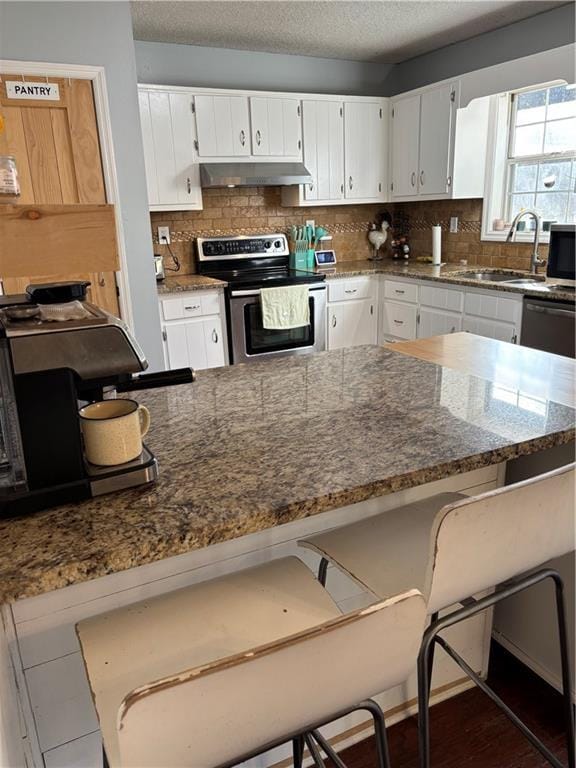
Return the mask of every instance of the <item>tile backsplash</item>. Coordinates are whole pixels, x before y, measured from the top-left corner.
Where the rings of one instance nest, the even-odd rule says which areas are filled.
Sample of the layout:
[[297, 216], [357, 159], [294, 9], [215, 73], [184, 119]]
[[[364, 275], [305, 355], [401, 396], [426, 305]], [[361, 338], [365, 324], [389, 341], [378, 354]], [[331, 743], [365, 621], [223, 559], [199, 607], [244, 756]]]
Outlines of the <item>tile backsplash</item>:
[[[155, 212], [151, 214], [152, 233], [156, 252], [169, 257], [167, 246], [157, 244], [157, 226], [169, 226], [172, 240], [171, 249], [181, 262], [181, 274], [190, 274], [196, 272], [194, 243], [195, 237], [206, 236], [284, 232], [293, 224], [304, 224], [306, 219], [314, 219], [317, 225], [325, 226], [333, 240], [325, 246], [335, 250], [339, 261], [364, 260], [371, 254], [371, 247], [367, 239], [367, 233], [378, 212], [386, 210], [392, 214], [394, 230], [408, 235], [413, 257], [431, 255], [431, 226], [440, 222], [443, 230], [443, 259], [449, 262], [467, 259], [469, 264], [520, 269], [529, 269], [531, 246], [527, 244], [504, 244], [480, 241], [482, 209], [482, 199], [403, 203], [384, 203], [376, 205], [348, 205], [321, 207], [295, 208], [281, 206], [281, 187], [243, 187], [230, 189], [208, 189], [203, 191], [204, 209], [200, 211], [170, 212]], [[455, 234], [448, 233], [450, 216], [459, 216], [459, 232]], [[541, 246], [541, 256], [547, 257], [547, 246]], [[166, 258], [166, 264], [170, 267], [170, 260]]]

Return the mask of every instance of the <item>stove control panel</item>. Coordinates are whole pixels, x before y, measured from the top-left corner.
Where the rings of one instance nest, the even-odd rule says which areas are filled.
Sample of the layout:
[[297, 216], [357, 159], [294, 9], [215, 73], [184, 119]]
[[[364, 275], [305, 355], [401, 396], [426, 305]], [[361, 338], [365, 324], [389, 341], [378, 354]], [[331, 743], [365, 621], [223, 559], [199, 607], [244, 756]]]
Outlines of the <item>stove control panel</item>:
[[235, 236], [212, 238], [197, 238], [197, 244], [198, 260], [203, 261], [230, 259], [252, 258], [260, 256], [287, 256], [289, 252], [287, 238], [283, 233], [249, 236]]

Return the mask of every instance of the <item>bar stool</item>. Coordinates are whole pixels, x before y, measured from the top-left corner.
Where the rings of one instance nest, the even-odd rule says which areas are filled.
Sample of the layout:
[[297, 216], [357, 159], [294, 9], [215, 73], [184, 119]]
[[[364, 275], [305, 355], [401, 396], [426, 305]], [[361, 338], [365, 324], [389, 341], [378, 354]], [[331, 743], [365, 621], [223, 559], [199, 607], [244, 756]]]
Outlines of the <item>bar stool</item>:
[[[298, 542], [321, 554], [319, 580], [325, 584], [328, 563], [332, 562], [380, 599], [410, 587], [420, 590], [425, 596], [431, 622], [424, 635], [418, 661], [419, 734], [421, 768], [429, 768], [429, 699], [434, 647], [437, 643], [500, 708], [555, 768], [563, 768], [560, 761], [488, 686], [438, 633], [541, 581], [552, 579], [555, 589], [562, 669], [562, 681], [569, 768], [575, 768], [574, 714], [571, 698], [571, 676], [562, 578], [556, 571], [542, 565], [575, 549], [574, 481], [576, 464], [570, 465], [522, 482], [472, 497], [455, 494], [441, 494]], [[462, 606], [439, 618], [439, 612], [458, 603]], [[473, 595], [492, 589], [488, 596], [477, 599]]]
[[323, 725], [360, 708], [368, 710], [374, 719], [380, 768], [389, 768], [384, 717], [377, 703], [366, 698], [403, 682], [415, 667], [426, 616], [425, 599], [414, 589], [344, 616], [311, 571], [296, 557], [288, 557], [149, 599], [79, 622], [77, 630], [103, 738], [105, 764], [115, 768], [211, 768], [233, 765], [292, 740], [295, 768], [301, 768], [305, 742], [318, 768], [323, 768], [320, 747], [341, 768], [344, 764], [317, 729]]

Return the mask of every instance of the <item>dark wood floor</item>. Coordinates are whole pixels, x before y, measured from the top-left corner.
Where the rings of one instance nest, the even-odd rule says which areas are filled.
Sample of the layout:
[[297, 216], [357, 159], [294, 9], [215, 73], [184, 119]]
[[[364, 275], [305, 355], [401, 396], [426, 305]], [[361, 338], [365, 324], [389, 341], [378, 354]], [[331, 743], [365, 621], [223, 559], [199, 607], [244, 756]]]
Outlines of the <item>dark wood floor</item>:
[[[473, 689], [431, 708], [431, 734], [432, 768], [544, 768], [549, 765], [494, 704], [478, 689]], [[493, 642], [489, 678], [491, 686], [560, 759], [566, 762], [566, 752], [563, 734], [561, 700], [560, 695], [498, 645]], [[392, 768], [417, 768], [417, 718], [410, 718], [389, 728], [388, 735]], [[376, 764], [373, 741], [369, 739], [341, 753], [343, 759], [349, 768], [374, 768]]]

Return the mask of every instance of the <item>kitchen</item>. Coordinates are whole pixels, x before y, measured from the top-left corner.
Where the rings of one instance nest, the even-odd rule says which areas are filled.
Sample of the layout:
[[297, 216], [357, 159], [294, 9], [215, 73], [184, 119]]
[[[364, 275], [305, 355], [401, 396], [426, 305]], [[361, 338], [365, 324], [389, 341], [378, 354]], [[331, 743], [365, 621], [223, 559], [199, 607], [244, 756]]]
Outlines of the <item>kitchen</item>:
[[[151, 415], [146, 445], [157, 459], [158, 477], [152, 483], [1, 520], [3, 621], [0, 726], [3, 765], [102, 765], [102, 702], [90, 696], [90, 657], [74, 628], [108, 611], [177, 589], [294, 558], [316, 572], [324, 534], [443, 493], [476, 496], [566, 465], [574, 459], [574, 168], [573, 122], [574, 44], [571, 5], [506, 3], [496, 24], [471, 2], [468, 32], [378, 58], [385, 46], [372, 3], [356, 3], [360, 20], [369, 14], [362, 50], [342, 56], [347, 27], [334, 9], [334, 28], [314, 37], [324, 4], [305, 3], [315, 48], [305, 46], [282, 15], [289, 50], [267, 40], [276, 12], [266, 4], [222, 4], [237, 10], [214, 30], [217, 3], [4, 3], [0, 6], [2, 82], [57, 82], [69, 120], [75, 184], [65, 175], [58, 110], [49, 104], [59, 184], [37, 183], [29, 149], [30, 187], [13, 140], [6, 154], [17, 158], [21, 195], [1, 207], [46, 213], [36, 219], [3, 216], [2, 275], [6, 293], [21, 293], [29, 283], [85, 279], [93, 303], [122, 317], [153, 373], [132, 358], [114, 379], [114, 391], [130, 393]], [[548, 690], [563, 690], [550, 594], [544, 588], [538, 599], [527, 590], [449, 630], [450, 643], [484, 679], [488, 671], [491, 638]], [[414, 657], [407, 683], [388, 682], [361, 695], [375, 695], [389, 726], [391, 764], [419, 764], [416, 743], [417, 675]], [[434, 713], [470, 695], [471, 682], [448, 655], [437, 649], [430, 695], [432, 763], [442, 765], [444, 743]], [[291, 328], [264, 328], [258, 306], [260, 291], [271, 284], [278, 290], [308, 286], [308, 323]], [[222, 759], [195, 763], [298, 764], [300, 757], [280, 739], [307, 729], [287, 726]], [[344, 566], [329, 566], [326, 588], [342, 615], [357, 615], [380, 594]], [[352, 711], [323, 731], [337, 750], [368, 743], [373, 727], [365, 716]], [[509, 764], [494, 742], [489, 754], [464, 743], [460, 759], [484, 766]], [[92, 83], [94, 128], [77, 128], [83, 80]], [[560, 713], [551, 763], [573, 765]], [[567, 551], [554, 565], [564, 576], [570, 623], [574, 556]], [[29, 105], [2, 97], [6, 124], [19, 108], [26, 138]], [[529, 768], [539, 755], [520, 732], [514, 744]], [[477, 594], [545, 562], [526, 560], [523, 568], [462, 596]], [[394, 734], [410, 726], [412, 752], [403, 755]], [[439, 25], [448, 28], [446, 3], [427, 3]], [[300, 723], [301, 727], [334, 719], [334, 706]], [[305, 762], [319, 749], [331, 749], [307, 734]], [[313, 240], [322, 265], [310, 273], [307, 261]], [[88, 230], [69, 224], [81, 211], [92, 216]], [[82, 135], [86, 173], [82, 177], [75, 140]], [[153, 253], [160, 255], [165, 278], [156, 282]], [[94, 148], [99, 143], [100, 179], [94, 185]], [[375, 254], [372, 232], [388, 235]], [[254, 758], [257, 746], [275, 746], [267, 756]], [[514, 223], [513, 242], [506, 242], [516, 214], [535, 208]], [[78, 402], [97, 400], [78, 385]], [[56, 208], [66, 226], [49, 227]], [[151, 765], [179, 763], [150, 755]], [[197, 373], [192, 384], [181, 371], [190, 367]], [[21, 336], [7, 334], [15, 351]], [[204, 728], [220, 728], [215, 717]]]

